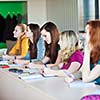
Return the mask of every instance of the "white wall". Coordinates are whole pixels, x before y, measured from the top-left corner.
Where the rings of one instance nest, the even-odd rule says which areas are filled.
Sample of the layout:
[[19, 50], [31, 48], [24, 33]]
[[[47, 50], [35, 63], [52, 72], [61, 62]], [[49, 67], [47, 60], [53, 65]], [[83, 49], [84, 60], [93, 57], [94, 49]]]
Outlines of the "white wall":
[[46, 9], [46, 0], [28, 0], [28, 23], [32, 23], [30, 22], [34, 23], [32, 22], [36, 23], [40, 24], [40, 25], [46, 21], [47, 20]]
[[77, 0], [47, 0], [47, 6], [46, 4], [47, 12], [47, 18], [48, 20], [52, 20], [52, 21], [56, 22], [60, 29], [60, 31], [62, 31], [66, 30], [71, 29], [77, 32], [78, 30], [78, 8], [77, 10], [78, 6]]
[[48, 21], [52, 21], [56, 23], [59, 28], [60, 31], [62, 31], [70, 29], [75, 30], [73, 31], [78, 32], [78, 1], [76, 0], [28, 0], [28, 23], [32, 22], [36, 22], [40, 24], [41, 26], [44, 22]]
[[50, 20], [55, 22], [58, 26], [60, 30], [61, 31], [65, 29], [65, 5], [64, 7], [65, 3], [64, 5], [64, 0], [47, 0], [46, 6], [47, 10], [47, 20]]

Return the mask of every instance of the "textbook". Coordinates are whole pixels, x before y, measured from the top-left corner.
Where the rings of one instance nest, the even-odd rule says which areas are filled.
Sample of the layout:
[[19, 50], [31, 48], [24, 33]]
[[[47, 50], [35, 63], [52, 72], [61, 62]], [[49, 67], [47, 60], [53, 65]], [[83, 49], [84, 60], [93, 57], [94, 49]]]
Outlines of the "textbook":
[[23, 73], [19, 75], [19, 78], [24, 80], [28, 80], [39, 79], [43, 79], [49, 77], [56, 77], [58, 76], [53, 74], [49, 74], [41, 73], [43, 74], [35, 73], [29, 73], [25, 72], [27, 73]]
[[39, 73], [39, 69], [35, 68], [23, 68], [23, 73], [19, 75], [19, 78], [25, 80], [29, 80], [33, 79], [42, 78], [43, 76]]
[[23, 73], [24, 74], [20, 74], [19, 77], [19, 78], [23, 80], [27, 80], [40, 79], [44, 77], [40, 74], [35, 74]]

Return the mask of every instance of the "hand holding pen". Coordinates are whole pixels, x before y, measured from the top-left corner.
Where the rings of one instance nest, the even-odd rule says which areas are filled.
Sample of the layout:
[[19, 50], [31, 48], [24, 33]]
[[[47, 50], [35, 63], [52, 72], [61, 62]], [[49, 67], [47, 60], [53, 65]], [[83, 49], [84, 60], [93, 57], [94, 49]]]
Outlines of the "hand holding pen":
[[66, 76], [65, 78], [65, 82], [70, 83], [74, 81], [75, 79], [73, 75], [68, 73], [68, 71], [67, 73], [65, 69], [64, 71], [63, 71]]

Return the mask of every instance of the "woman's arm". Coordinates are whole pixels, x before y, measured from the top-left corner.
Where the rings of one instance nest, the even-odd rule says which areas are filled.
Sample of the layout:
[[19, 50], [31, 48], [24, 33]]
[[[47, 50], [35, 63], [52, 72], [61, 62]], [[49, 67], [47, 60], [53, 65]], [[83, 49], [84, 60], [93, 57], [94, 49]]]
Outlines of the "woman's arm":
[[91, 71], [90, 68], [90, 51], [87, 45], [85, 48], [85, 50], [84, 59], [81, 71], [82, 73], [82, 78], [84, 82], [89, 82], [94, 80], [98, 77], [100, 76], [100, 65], [99, 64], [95, 65], [95, 66]]
[[81, 65], [79, 62], [72, 62], [70, 66], [67, 71], [68, 71], [68, 73], [72, 74], [76, 72], [77, 72]]
[[[94, 80], [100, 76], [100, 65], [98, 63], [91, 71], [85, 70], [83, 73], [82, 71], [82, 76], [83, 82], [90, 82]], [[86, 73], [86, 75], [83, 75], [84, 74]]]
[[41, 63], [45, 63], [44, 64], [50, 61], [50, 58], [46, 56], [41, 60], [43, 62]]
[[44, 41], [42, 37], [41, 36], [37, 44], [37, 60], [40, 60], [44, 58], [45, 54], [45, 46]]

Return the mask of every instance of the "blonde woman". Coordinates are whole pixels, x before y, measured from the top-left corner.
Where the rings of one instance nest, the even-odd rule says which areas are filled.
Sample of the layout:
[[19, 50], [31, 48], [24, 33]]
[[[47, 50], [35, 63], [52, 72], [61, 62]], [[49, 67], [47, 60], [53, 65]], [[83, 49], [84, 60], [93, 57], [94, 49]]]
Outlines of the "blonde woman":
[[66, 31], [65, 31], [61, 33], [60, 37], [60, 41], [59, 41], [61, 49], [59, 52], [56, 62], [53, 64], [47, 64], [46, 66], [50, 68], [53, 67], [57, 66], [57, 67], [61, 66], [59, 67], [63, 70], [51, 70], [47, 68], [44, 68], [43, 72], [49, 74], [49, 73], [51, 74], [55, 74], [59, 76], [66, 76], [67, 73], [71, 74], [74, 73], [79, 70], [83, 62], [83, 53], [81, 49], [77, 35], [74, 31], [70, 30]]

